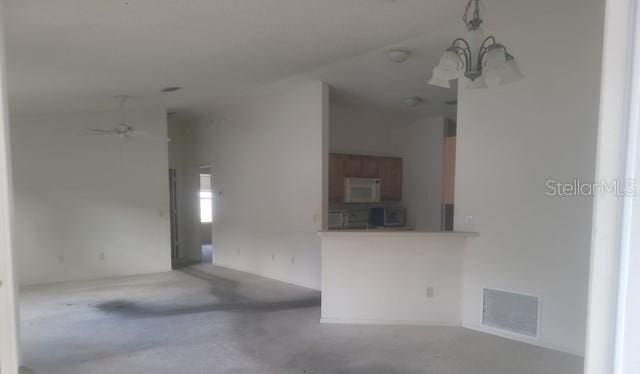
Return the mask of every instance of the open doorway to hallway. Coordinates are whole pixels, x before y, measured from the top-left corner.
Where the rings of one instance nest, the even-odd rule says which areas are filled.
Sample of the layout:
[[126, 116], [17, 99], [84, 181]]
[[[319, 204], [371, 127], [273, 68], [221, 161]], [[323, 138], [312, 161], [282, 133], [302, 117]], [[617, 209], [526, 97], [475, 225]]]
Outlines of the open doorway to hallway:
[[173, 242], [171, 251], [172, 255], [172, 265], [174, 269], [203, 262], [211, 263], [213, 259], [212, 236], [212, 222], [214, 215], [214, 197], [212, 189], [212, 172], [211, 164], [207, 157], [197, 154], [197, 148], [194, 144], [195, 138], [193, 134], [197, 127], [193, 122], [173, 116], [167, 116], [167, 134], [171, 140], [168, 144], [169, 167], [176, 170], [171, 185], [172, 217], [171, 230]]
[[177, 176], [177, 172], [175, 168], [169, 168], [169, 180], [170, 202], [170, 219], [171, 241], [171, 256], [172, 260], [179, 258], [179, 238], [178, 221]]
[[201, 261], [207, 263], [213, 263], [212, 222], [214, 211], [213, 199], [212, 182], [211, 167], [205, 166], [200, 168], [199, 181], [199, 202], [200, 236]]

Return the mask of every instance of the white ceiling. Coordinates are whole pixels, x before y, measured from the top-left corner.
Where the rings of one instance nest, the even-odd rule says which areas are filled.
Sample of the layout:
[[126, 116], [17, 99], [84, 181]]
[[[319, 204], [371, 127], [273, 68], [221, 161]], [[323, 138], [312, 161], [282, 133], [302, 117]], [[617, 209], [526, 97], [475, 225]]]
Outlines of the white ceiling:
[[111, 95], [125, 93], [136, 96], [158, 93], [164, 86], [175, 85], [185, 87], [182, 92], [172, 95], [169, 106], [182, 107], [222, 99], [229, 95], [362, 53], [366, 51], [434, 29], [458, 17], [465, 0], [125, 0], [11, 0], [6, 3], [6, 29], [10, 98], [12, 107], [19, 111], [35, 107], [47, 110], [59, 107], [82, 107], [102, 98], [112, 106]]
[[[444, 90], [424, 88], [424, 80], [454, 31], [464, 31], [460, 18], [466, 0], [55, 0], [5, 0], [5, 12], [9, 93], [11, 109], [18, 112], [39, 111], [80, 110], [89, 107], [113, 106], [112, 96], [125, 93], [134, 96], [156, 95], [165, 86], [183, 86], [183, 90], [166, 96], [168, 108], [181, 110], [219, 103], [263, 85], [288, 77], [302, 74], [325, 80], [347, 94], [372, 98], [382, 104], [395, 105], [405, 96], [415, 94], [438, 100], [452, 95]], [[403, 41], [414, 50], [415, 58], [400, 66], [390, 63], [379, 48]], [[490, 0], [491, 5], [511, 7], [516, 4], [542, 3], [522, 0]]]

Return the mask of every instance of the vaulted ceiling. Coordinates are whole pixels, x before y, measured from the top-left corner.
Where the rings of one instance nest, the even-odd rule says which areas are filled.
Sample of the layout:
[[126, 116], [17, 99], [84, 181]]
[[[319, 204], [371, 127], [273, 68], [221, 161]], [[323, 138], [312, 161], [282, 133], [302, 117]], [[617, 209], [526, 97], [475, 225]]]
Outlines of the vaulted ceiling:
[[[349, 84], [350, 79], [361, 83], [380, 75], [393, 80], [394, 70], [378, 75], [373, 70], [389, 68], [384, 55], [376, 52], [379, 48], [434, 32], [459, 21], [466, 0], [55, 0], [5, 0], [8, 77], [10, 105], [15, 112], [73, 110], [113, 105], [112, 95], [150, 96], [158, 94], [165, 86], [180, 86], [184, 89], [166, 96], [168, 108], [179, 109], [214, 104], [262, 85], [295, 75], [306, 74], [355, 90], [366, 96], [368, 90], [384, 90], [383, 80], [379, 85]], [[428, 61], [437, 61], [438, 51], [449, 41], [431, 36], [434, 54], [422, 49], [421, 54], [433, 55]], [[399, 85], [387, 100], [402, 100], [404, 79], [399, 75]], [[510, 6], [514, 1], [524, 4], [523, 0], [493, 0], [490, 4]], [[362, 60], [363, 56], [380, 61], [374, 63]], [[432, 68], [424, 65], [425, 74]]]

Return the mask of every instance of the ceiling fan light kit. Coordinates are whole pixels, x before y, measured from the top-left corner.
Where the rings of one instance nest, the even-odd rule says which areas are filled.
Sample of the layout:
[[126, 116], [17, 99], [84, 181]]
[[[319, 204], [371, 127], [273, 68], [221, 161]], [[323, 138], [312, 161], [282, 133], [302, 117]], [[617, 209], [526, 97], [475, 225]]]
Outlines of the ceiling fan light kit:
[[456, 38], [452, 44], [443, 54], [437, 67], [433, 69], [433, 74], [428, 83], [434, 86], [446, 88], [451, 88], [450, 81], [465, 77], [467, 80], [466, 89], [483, 89], [488, 87], [486, 78], [497, 78], [500, 85], [512, 83], [524, 77], [514, 57], [509, 53], [504, 45], [497, 42], [494, 36], [486, 36], [481, 26], [483, 22], [480, 15], [480, 0], [468, 0], [463, 19], [468, 31], [467, 38]]

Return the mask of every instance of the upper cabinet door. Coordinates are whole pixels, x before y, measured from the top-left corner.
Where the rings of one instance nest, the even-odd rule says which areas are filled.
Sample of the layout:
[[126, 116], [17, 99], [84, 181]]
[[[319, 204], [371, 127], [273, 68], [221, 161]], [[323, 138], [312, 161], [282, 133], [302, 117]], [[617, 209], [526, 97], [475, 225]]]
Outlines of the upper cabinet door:
[[367, 178], [379, 178], [379, 157], [367, 156], [363, 156], [362, 177]]
[[338, 154], [330, 154], [329, 161], [329, 200], [336, 202], [342, 202], [344, 199], [345, 186], [344, 181], [346, 173], [347, 156]]
[[381, 180], [381, 200], [386, 201], [402, 201], [402, 178], [403, 174], [402, 165], [402, 158], [392, 158], [386, 157], [384, 158], [379, 158], [379, 176]]
[[346, 158], [346, 177], [353, 177], [358, 178], [363, 176], [363, 156], [347, 155]]

